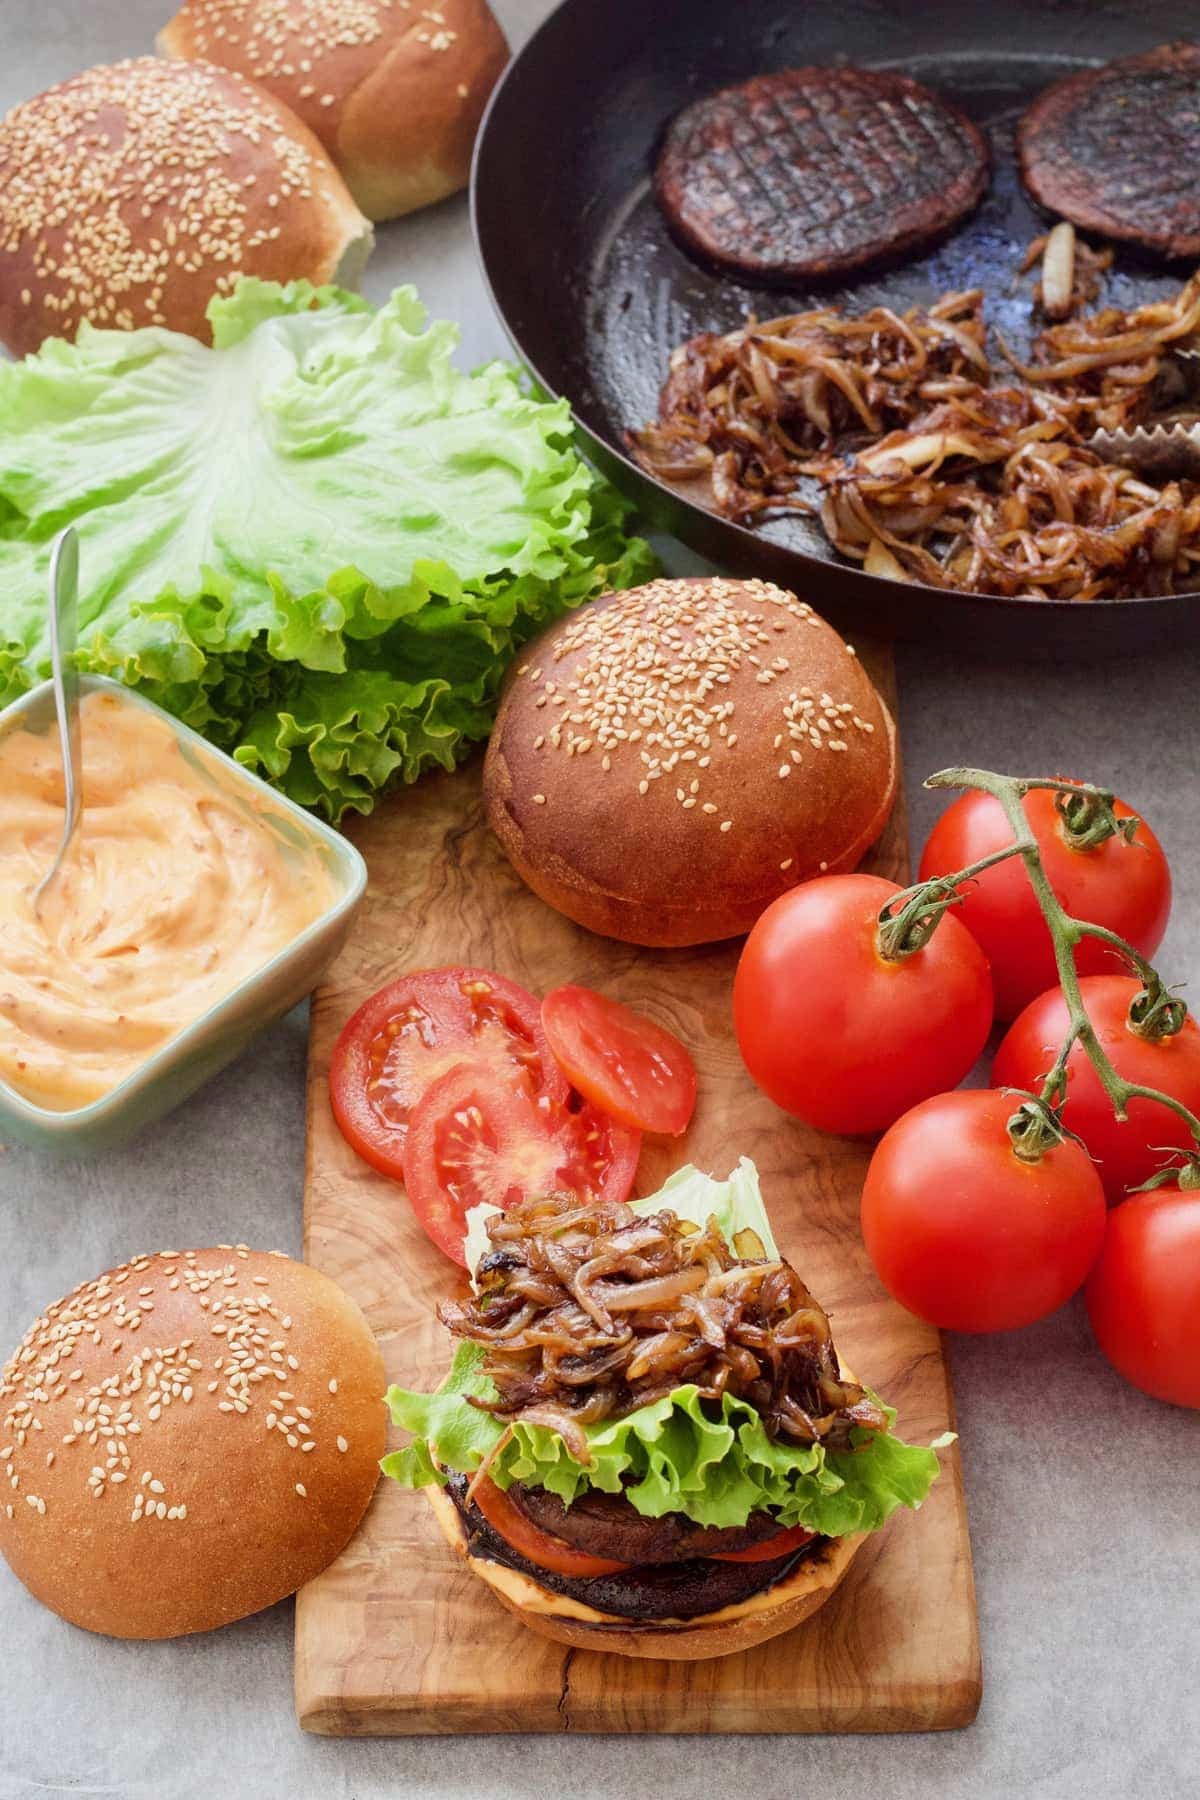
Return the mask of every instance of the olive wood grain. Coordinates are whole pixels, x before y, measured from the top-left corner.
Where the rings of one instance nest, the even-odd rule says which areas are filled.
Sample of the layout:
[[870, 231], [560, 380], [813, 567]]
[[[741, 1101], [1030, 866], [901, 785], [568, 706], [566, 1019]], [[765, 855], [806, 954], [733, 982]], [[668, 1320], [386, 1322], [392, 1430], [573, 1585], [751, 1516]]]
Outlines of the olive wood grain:
[[[550, 910], [519, 882], [483, 825], [479, 759], [457, 774], [429, 777], [351, 829], [372, 876], [356, 931], [312, 1002], [304, 1254], [354, 1295], [378, 1332], [391, 1380], [429, 1389], [448, 1362], [448, 1341], [432, 1310], [457, 1274], [421, 1232], [399, 1187], [364, 1164], [343, 1141], [328, 1110], [327, 1073], [331, 1044], [352, 1010], [376, 988], [405, 969], [460, 962], [492, 967], [541, 993], [564, 981], [584, 982], [630, 1002], [675, 1031], [694, 1051], [700, 1078], [698, 1109], [686, 1140], [645, 1147], [637, 1188], [651, 1193], [670, 1169], [687, 1160], [723, 1176], [742, 1153], [756, 1160], [780, 1245], [830, 1312], [845, 1360], [898, 1408], [900, 1431], [920, 1443], [953, 1425], [953, 1399], [940, 1335], [895, 1306], [881, 1290], [862, 1250], [856, 1210], [869, 1144], [820, 1135], [779, 1112], [745, 1076], [732, 1033], [729, 995], [739, 945], [650, 952], [589, 934]], [[564, 1649], [527, 1631], [451, 1556], [423, 1499], [383, 1480], [362, 1527], [337, 1563], [299, 1594], [296, 1618], [295, 1706], [306, 1730], [349, 1735], [539, 1731], [778, 1732], [927, 1730], [963, 1726], [976, 1715], [981, 1687], [978, 1631], [958, 1447], [943, 1453], [943, 1475], [919, 1514], [900, 1513], [861, 1551], [836, 1596], [799, 1630], [732, 1657], [706, 1662], [659, 1663]], [[900, 806], [867, 866], [904, 880], [908, 854]], [[859, 646], [875, 678], [894, 706], [891, 654]]]

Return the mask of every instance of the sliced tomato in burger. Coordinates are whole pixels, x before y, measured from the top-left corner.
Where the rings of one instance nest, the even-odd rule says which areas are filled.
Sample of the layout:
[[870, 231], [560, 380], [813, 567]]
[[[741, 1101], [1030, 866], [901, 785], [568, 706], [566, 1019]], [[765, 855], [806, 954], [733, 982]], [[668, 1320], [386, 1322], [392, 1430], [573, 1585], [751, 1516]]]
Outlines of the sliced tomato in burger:
[[546, 1092], [537, 1093], [528, 1085], [501, 1080], [483, 1065], [463, 1062], [435, 1081], [411, 1112], [403, 1165], [404, 1182], [414, 1211], [433, 1242], [464, 1267], [465, 1219], [470, 1208], [485, 1203], [505, 1209], [527, 1195], [557, 1191], [621, 1201], [632, 1191], [641, 1138], [585, 1103], [575, 1107]]
[[581, 1578], [619, 1573], [630, 1566], [624, 1563], [591, 1555], [544, 1531], [525, 1516], [499, 1487], [486, 1476], [474, 1488], [472, 1498], [487, 1523], [518, 1553], [532, 1563], [559, 1574]]
[[555, 989], [542, 1001], [541, 1018], [551, 1051], [575, 1088], [589, 1100], [629, 1128], [673, 1137], [684, 1132], [694, 1109], [697, 1084], [695, 1066], [687, 1049], [672, 1033], [624, 1005], [590, 989], [572, 984]]
[[445, 1073], [466, 1062], [491, 1074], [498, 1081], [565, 1104], [569, 1085], [550, 1052], [541, 1026], [539, 1001], [519, 984], [483, 969], [455, 966], [410, 973], [385, 986], [364, 1003], [346, 1024], [335, 1045], [330, 1068], [330, 1096], [335, 1119], [350, 1145], [373, 1166], [396, 1179], [403, 1178], [403, 1153], [411, 1112], [428, 1088]]
[[783, 1530], [770, 1538], [737, 1551], [710, 1553], [713, 1560], [738, 1563], [752, 1563], [777, 1559], [790, 1554], [812, 1542], [816, 1534], [803, 1527], [796, 1527]]

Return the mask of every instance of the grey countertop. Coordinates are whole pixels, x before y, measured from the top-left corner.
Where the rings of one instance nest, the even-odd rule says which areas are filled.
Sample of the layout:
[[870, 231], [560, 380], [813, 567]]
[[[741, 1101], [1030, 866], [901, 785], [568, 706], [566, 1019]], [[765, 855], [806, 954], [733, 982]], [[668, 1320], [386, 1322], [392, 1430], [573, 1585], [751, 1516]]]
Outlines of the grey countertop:
[[[112, 1642], [75, 1631], [39, 1607], [0, 1565], [8, 1650], [0, 1660], [0, 1797], [71, 1791], [168, 1799], [205, 1794], [257, 1800], [388, 1795], [617, 1797], [703, 1793], [876, 1797], [1093, 1796], [1196, 1792], [1200, 1650], [1200, 1554], [1196, 1502], [1200, 1417], [1149, 1402], [1119, 1381], [1091, 1348], [1082, 1309], [1075, 1303], [1039, 1326], [1001, 1338], [951, 1341], [978, 1589], [985, 1672], [984, 1704], [973, 1728], [946, 1736], [810, 1739], [495, 1739], [334, 1742], [304, 1737], [291, 1712], [291, 1603], [215, 1635], [154, 1646]], [[133, 1252], [170, 1243], [240, 1240], [297, 1253], [300, 1240], [305, 1020], [294, 1013], [245, 1059], [158, 1130], [122, 1152], [79, 1163], [55, 1163], [11, 1147], [0, 1156], [0, 1349], [14, 1343], [43, 1304]], [[920, 790], [922, 774], [958, 761], [1028, 773], [1071, 772], [1111, 785], [1148, 815], [1174, 859], [1176, 906], [1159, 962], [1173, 980], [1200, 974], [1200, 654], [1184, 649], [1159, 664], [999, 666], [924, 649], [901, 657], [901, 709], [913, 837], [918, 846], [939, 804]], [[168, 8], [156, 0], [0, 0], [0, 108], [91, 62], [143, 51]], [[460, 199], [384, 231], [367, 286], [377, 296], [398, 278], [415, 280], [432, 309], [462, 320], [468, 362], [506, 349], [476, 272], [464, 205]], [[550, 8], [546, 0], [500, 0], [497, 9], [517, 44]]]

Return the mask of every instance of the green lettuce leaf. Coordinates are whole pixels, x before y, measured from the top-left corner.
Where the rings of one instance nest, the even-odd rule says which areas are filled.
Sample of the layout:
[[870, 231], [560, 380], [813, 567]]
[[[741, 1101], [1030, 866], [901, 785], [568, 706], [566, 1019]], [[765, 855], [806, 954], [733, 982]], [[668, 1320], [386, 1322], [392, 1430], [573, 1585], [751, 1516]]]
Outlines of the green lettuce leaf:
[[[449, 1375], [437, 1393], [421, 1394], [394, 1387], [387, 1394], [394, 1424], [412, 1434], [412, 1443], [382, 1459], [382, 1471], [405, 1487], [444, 1483], [447, 1470], [470, 1474], [491, 1454], [490, 1475], [502, 1489], [515, 1480], [549, 1489], [569, 1505], [587, 1488], [622, 1493], [646, 1517], [680, 1511], [702, 1525], [739, 1526], [756, 1510], [769, 1509], [784, 1526], [800, 1525], [830, 1538], [878, 1528], [898, 1506], [919, 1507], [939, 1471], [935, 1450], [951, 1440], [945, 1436], [928, 1449], [909, 1445], [893, 1435], [856, 1430], [854, 1449], [842, 1452], [773, 1442], [758, 1415], [746, 1402], [724, 1395], [719, 1408], [704, 1400], [690, 1383], [622, 1418], [584, 1427], [591, 1458], [585, 1465], [572, 1457], [560, 1436], [545, 1426], [516, 1423], [497, 1453], [505, 1427], [466, 1398], [494, 1399], [496, 1390], [482, 1372], [485, 1350], [464, 1340], [456, 1348]], [[656, 1195], [631, 1203], [644, 1214], [665, 1206], [702, 1225], [715, 1216], [728, 1241], [747, 1226], [757, 1233], [769, 1255], [777, 1255], [753, 1163], [744, 1158], [726, 1182], [719, 1182], [690, 1167], [677, 1171]], [[484, 1222], [489, 1209], [479, 1208], [469, 1220], [468, 1263], [473, 1265], [472, 1247], [487, 1244]]]
[[712, 1217], [731, 1248], [736, 1246], [736, 1238], [747, 1229], [756, 1235], [767, 1258], [777, 1258], [779, 1253], [762, 1198], [756, 1166], [750, 1158], [742, 1157], [727, 1179], [721, 1182], [689, 1164], [674, 1172], [655, 1195], [630, 1202], [633, 1212], [643, 1215], [665, 1208], [703, 1228]]
[[[637, 1511], [652, 1518], [679, 1511], [702, 1525], [739, 1526], [756, 1510], [770, 1509], [784, 1526], [800, 1525], [830, 1538], [878, 1528], [898, 1506], [919, 1507], [939, 1471], [935, 1449], [912, 1446], [892, 1435], [858, 1431], [855, 1449], [831, 1454], [821, 1446], [791, 1446], [772, 1441], [752, 1406], [725, 1395], [719, 1411], [689, 1384], [621, 1419], [584, 1427], [592, 1459], [585, 1465], [575, 1461], [558, 1434], [543, 1426], [518, 1423], [490, 1466], [491, 1478], [504, 1489], [514, 1480], [548, 1489], [569, 1505], [587, 1488], [623, 1493]], [[493, 1399], [496, 1391], [482, 1373], [483, 1347], [460, 1341], [446, 1383], [433, 1395], [392, 1388], [387, 1395], [394, 1424], [414, 1435], [412, 1443], [382, 1459], [383, 1472], [406, 1488], [445, 1482], [447, 1470], [471, 1474], [495, 1448], [505, 1428], [487, 1412], [466, 1402], [466, 1394]]]
[[296, 798], [337, 818], [349, 808], [366, 812], [385, 783], [455, 764], [489, 729], [501, 677], [516, 648], [565, 610], [609, 588], [636, 584], [655, 569], [648, 547], [624, 534], [626, 507], [573, 450], [568, 405], [532, 397], [515, 369], [496, 362], [469, 376], [454, 367], [455, 327], [428, 320], [412, 288], [401, 288], [377, 311], [338, 289], [244, 281], [210, 308], [214, 347], [155, 327], [129, 333], [82, 327], [75, 345], [56, 340], [0, 375], [0, 704], [48, 672], [45, 595], [50, 542], [70, 522], [81, 535], [80, 665], [137, 685]]

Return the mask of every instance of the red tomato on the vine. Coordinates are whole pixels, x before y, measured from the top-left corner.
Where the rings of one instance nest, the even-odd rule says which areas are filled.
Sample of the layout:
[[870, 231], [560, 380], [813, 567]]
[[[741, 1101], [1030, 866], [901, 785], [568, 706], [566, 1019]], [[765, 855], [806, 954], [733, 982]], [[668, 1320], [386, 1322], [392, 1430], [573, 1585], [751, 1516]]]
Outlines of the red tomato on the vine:
[[[1071, 916], [1109, 928], [1149, 958], [1164, 935], [1171, 906], [1171, 879], [1165, 853], [1141, 815], [1133, 844], [1116, 835], [1093, 849], [1076, 849], [1067, 842], [1052, 791], [1035, 789], [1024, 798], [1025, 813], [1039, 846], [1047, 878], [1061, 904]], [[956, 914], [981, 946], [990, 962], [997, 1018], [1012, 1019], [1036, 996], [1059, 981], [1052, 941], [1019, 855], [988, 869], [965, 886]], [[920, 880], [948, 876], [1012, 842], [1012, 832], [999, 801], [987, 794], [971, 791], [957, 799], [938, 820], [920, 858]], [[1118, 966], [1113, 950], [1094, 940], [1086, 940], [1077, 948], [1076, 965], [1081, 974], [1113, 973]], [[1118, 820], [1133, 816], [1131, 809], [1118, 799], [1113, 808]]]
[[[1138, 1098], [1130, 1100], [1126, 1122], [1116, 1120], [1114, 1109], [1083, 1047], [1076, 1043], [1068, 1059], [1063, 1121], [1084, 1143], [1094, 1160], [1110, 1202], [1120, 1200], [1164, 1165], [1164, 1149], [1191, 1147], [1192, 1139], [1187, 1124], [1163, 1104]], [[1129, 1007], [1141, 990], [1141, 983], [1127, 975], [1088, 976], [1079, 983], [1084, 1006], [1103, 1048], [1121, 1078], [1131, 1084], [1152, 1087], [1182, 1102], [1192, 1113], [1200, 1112], [1200, 1026], [1189, 1016], [1178, 1034], [1159, 1039], [1142, 1036], [1129, 1021]], [[990, 1075], [994, 1086], [1038, 1091], [1069, 1033], [1069, 1013], [1061, 987], [1040, 995], [1018, 1017], [999, 1046]]]
[[778, 1105], [821, 1130], [853, 1135], [882, 1131], [915, 1103], [956, 1084], [967, 1074], [984, 1046], [993, 1017], [990, 977], [983, 953], [956, 917], [944, 915], [926, 946], [897, 961], [884, 958], [876, 936], [880, 910], [902, 890], [894, 883], [865, 873], [825, 877], [797, 886], [771, 904], [752, 928], [739, 962], [734, 987], [734, 1019], [740, 1050], [751, 1077]]
[[1134, 1385], [1158, 1399], [1193, 1408], [1200, 1407], [1200, 1191], [1169, 1184], [1128, 1199], [1110, 1213], [1103, 1249], [1087, 1283], [1086, 1302], [1092, 1327], [1101, 1350], [1117, 1370]]
[[881, 1139], [868, 1170], [860, 1207], [865, 1244], [880, 1279], [893, 1297], [918, 1316], [942, 1328], [971, 1332], [999, 1331], [1029, 1324], [1062, 1305], [1082, 1284], [1103, 1240], [1106, 1208], [1102, 1185], [1084, 1149], [1069, 1140], [1054, 1144], [1034, 1163], [1017, 1156], [1005, 1127], [1016, 1107], [1012, 1097], [994, 1090], [966, 1090], [936, 1096], [906, 1114]]

